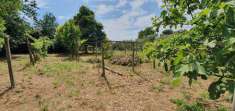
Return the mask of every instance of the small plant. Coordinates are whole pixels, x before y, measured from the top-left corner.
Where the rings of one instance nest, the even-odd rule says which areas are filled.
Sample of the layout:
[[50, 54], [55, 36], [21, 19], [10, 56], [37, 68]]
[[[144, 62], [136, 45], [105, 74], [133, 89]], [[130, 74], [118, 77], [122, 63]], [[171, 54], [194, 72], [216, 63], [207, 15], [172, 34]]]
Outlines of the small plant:
[[159, 92], [163, 91], [164, 86], [162, 85], [164, 84], [160, 84], [158, 85], [153, 85], [152, 88], [154, 91]]
[[182, 94], [184, 99], [186, 100], [190, 100], [192, 97], [190, 93], [185, 91], [183, 91]]
[[205, 100], [209, 99], [209, 95], [208, 91], [203, 91], [200, 95], [203, 100]]
[[177, 105], [177, 111], [229, 111], [226, 107], [222, 106], [220, 106], [217, 108], [215, 109], [214, 107], [213, 109], [211, 108], [205, 107], [207, 106], [202, 103], [205, 101], [201, 100], [198, 100], [194, 102], [190, 103], [188, 102], [184, 99], [178, 99], [174, 98], [170, 100], [172, 101], [171, 102]]
[[40, 107], [40, 111], [49, 111], [48, 104], [46, 101], [47, 100], [42, 99], [40, 101], [39, 99], [39, 103], [38, 101]]
[[181, 99], [171, 99], [171, 102], [177, 105], [178, 106], [177, 111], [206, 111], [206, 109], [202, 103], [198, 101], [194, 102], [191, 104], [186, 102], [185, 100]]

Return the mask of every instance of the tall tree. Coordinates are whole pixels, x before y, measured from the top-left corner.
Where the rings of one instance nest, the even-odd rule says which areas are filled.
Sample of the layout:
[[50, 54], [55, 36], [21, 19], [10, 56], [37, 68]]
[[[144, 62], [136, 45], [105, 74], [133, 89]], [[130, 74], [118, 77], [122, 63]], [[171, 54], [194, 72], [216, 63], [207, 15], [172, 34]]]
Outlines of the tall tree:
[[56, 31], [56, 26], [57, 28], [58, 24], [56, 21], [56, 17], [51, 13], [46, 13], [43, 17], [43, 19], [39, 20], [37, 24], [37, 29], [39, 30], [40, 36], [45, 36], [51, 38], [49, 39], [53, 39]]
[[141, 41], [153, 41], [155, 38], [156, 37], [155, 32], [152, 28], [153, 27], [148, 27], [138, 33], [138, 40]]
[[78, 60], [79, 54], [79, 48], [82, 43], [82, 40], [80, 38], [81, 33], [79, 27], [75, 25], [73, 20], [70, 20], [63, 25], [58, 27], [56, 33], [56, 44], [58, 44], [68, 51], [71, 55], [73, 59], [74, 57], [77, 61]]
[[31, 1], [25, 0], [1, 0], [0, 3], [0, 17], [4, 20], [5, 24], [5, 26], [4, 24], [6, 30], [3, 32], [11, 36], [10, 41], [13, 47], [17, 47], [23, 43], [24, 43], [24, 33], [30, 28], [30, 24], [27, 22], [26, 18], [36, 20], [37, 12], [36, 13], [37, 8], [35, 0], [29, 0]]
[[[105, 40], [105, 36], [106, 36], [103, 30], [103, 25], [100, 23], [96, 21], [94, 12], [88, 8], [84, 6], [81, 6], [79, 12], [75, 17], [74, 15], [74, 19], [73, 19], [76, 25], [80, 27], [81, 32], [82, 36], [81, 34], [81, 39], [85, 39], [89, 45], [93, 45], [94, 47], [95, 43], [90, 43], [93, 42], [98, 41]], [[86, 51], [87, 53], [87, 50]]]

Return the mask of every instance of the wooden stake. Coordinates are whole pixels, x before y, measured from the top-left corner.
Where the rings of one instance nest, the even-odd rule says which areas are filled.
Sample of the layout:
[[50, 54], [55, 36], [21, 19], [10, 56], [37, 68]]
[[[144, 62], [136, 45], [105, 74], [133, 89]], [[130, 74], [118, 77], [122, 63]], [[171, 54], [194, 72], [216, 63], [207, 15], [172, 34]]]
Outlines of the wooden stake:
[[157, 60], [153, 59], [153, 67], [155, 70], [156, 66], [156, 61]]
[[14, 79], [12, 66], [11, 53], [9, 40], [9, 36], [7, 34], [4, 39], [5, 41], [6, 54], [8, 66], [9, 76], [10, 78], [11, 88], [14, 88], [15, 87], [15, 83]]
[[100, 76], [105, 77], [105, 68], [104, 55], [104, 48], [103, 44], [104, 46], [103, 40], [101, 44], [102, 58], [102, 62], [101, 60], [102, 64], [102, 75]]
[[34, 65], [35, 63], [35, 61], [33, 55], [31, 46], [30, 42], [28, 38], [26, 38], [27, 45], [29, 53], [30, 60], [30, 64]]
[[132, 70], [134, 73], [134, 67], [135, 63], [134, 65], [135, 60], [134, 62], [135, 58], [135, 45], [133, 41], [132, 43], [132, 52], [133, 50], [132, 57]]

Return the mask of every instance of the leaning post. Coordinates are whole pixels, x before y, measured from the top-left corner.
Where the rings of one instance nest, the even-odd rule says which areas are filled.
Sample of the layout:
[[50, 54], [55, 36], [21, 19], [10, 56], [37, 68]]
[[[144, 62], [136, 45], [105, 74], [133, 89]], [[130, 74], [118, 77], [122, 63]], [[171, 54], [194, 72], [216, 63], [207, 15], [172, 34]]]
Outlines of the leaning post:
[[101, 57], [102, 61], [101, 59], [102, 65], [102, 75], [100, 76], [105, 77], [105, 67], [104, 54], [104, 43], [103, 42], [105, 41], [101, 41], [101, 47], [102, 59]]
[[132, 71], [134, 72], [135, 71], [134, 68], [135, 62], [134, 64], [135, 60], [135, 44], [133, 40], [132, 45]]
[[14, 88], [15, 87], [15, 83], [14, 78], [12, 66], [11, 53], [9, 40], [9, 36], [7, 35], [5, 35], [4, 40], [5, 40], [5, 44], [6, 54], [8, 67], [9, 75], [11, 86], [11, 88]]

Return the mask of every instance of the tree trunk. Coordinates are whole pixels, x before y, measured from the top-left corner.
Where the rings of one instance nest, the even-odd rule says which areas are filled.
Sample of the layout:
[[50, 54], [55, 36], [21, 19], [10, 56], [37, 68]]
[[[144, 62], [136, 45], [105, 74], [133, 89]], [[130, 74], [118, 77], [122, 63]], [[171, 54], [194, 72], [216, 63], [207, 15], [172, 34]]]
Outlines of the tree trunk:
[[5, 39], [5, 42], [6, 54], [8, 67], [9, 75], [11, 86], [11, 88], [14, 88], [15, 87], [15, 83], [14, 79], [12, 66], [11, 53], [10, 47], [9, 38], [7, 35], [4, 39]]

